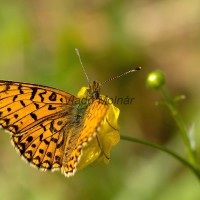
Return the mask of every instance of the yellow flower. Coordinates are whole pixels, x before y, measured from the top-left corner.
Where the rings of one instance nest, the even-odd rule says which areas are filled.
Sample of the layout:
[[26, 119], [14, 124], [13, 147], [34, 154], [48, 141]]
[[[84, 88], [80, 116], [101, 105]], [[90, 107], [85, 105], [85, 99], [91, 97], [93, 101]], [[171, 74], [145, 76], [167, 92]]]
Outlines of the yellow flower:
[[[120, 139], [120, 137], [118, 129], [118, 125], [117, 121], [120, 113], [119, 109], [112, 104], [108, 103], [108, 109], [103, 121], [100, 127], [99, 131], [97, 131], [97, 137], [94, 137], [87, 145], [83, 147], [82, 155], [78, 164], [77, 165], [77, 169], [79, 170], [85, 167], [90, 164], [96, 160], [103, 160], [104, 164], [108, 164], [110, 159], [110, 154], [112, 147], [118, 143]], [[87, 95], [86, 94], [88, 88], [86, 87], [82, 87], [78, 94], [78, 98], [83, 98]], [[100, 95], [101, 100], [106, 100], [106, 102], [110, 102], [108, 97], [103, 96], [105, 95]]]

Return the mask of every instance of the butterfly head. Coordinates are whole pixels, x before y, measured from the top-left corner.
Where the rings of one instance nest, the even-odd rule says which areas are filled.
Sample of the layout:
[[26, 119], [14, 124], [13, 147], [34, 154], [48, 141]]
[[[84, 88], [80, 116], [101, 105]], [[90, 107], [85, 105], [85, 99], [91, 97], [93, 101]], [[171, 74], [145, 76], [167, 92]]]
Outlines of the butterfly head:
[[94, 99], [99, 99], [100, 95], [100, 84], [98, 82], [94, 81], [90, 84], [89, 83], [89, 87], [87, 91], [89, 96]]

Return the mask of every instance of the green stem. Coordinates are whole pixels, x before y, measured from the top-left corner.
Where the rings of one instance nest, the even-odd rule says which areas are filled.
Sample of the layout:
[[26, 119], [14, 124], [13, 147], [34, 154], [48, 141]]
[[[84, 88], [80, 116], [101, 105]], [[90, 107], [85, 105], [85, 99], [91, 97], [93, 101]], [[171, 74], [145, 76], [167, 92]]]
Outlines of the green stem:
[[189, 161], [192, 163], [190, 164], [196, 165], [196, 161], [193, 150], [191, 146], [190, 140], [188, 135], [187, 132], [187, 128], [182, 117], [179, 112], [177, 108], [176, 103], [171, 97], [164, 86], [161, 89], [161, 91], [166, 100], [168, 108], [169, 108], [174, 119], [179, 129], [182, 136], [183, 140], [185, 144], [186, 149]]
[[164, 147], [157, 144], [152, 143], [147, 141], [135, 138], [127, 136], [122, 135], [120, 136], [122, 140], [124, 140], [137, 143], [145, 145], [152, 148], [161, 150], [161, 151], [166, 153], [172, 156], [176, 159], [178, 160], [189, 168], [198, 178], [200, 181], [200, 173], [198, 169], [193, 165], [189, 162], [174, 152]]

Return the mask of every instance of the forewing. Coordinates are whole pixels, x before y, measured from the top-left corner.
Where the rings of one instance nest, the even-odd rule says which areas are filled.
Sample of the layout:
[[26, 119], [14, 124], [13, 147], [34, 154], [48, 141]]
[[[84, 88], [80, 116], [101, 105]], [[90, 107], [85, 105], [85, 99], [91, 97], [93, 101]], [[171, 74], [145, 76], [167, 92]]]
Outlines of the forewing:
[[72, 107], [72, 102], [75, 98], [74, 96], [68, 93], [63, 92], [63, 91], [48, 87], [38, 85], [7, 81], [0, 81], [0, 125], [4, 128], [15, 134], [23, 133], [45, 120], [45, 119], [52, 118], [60, 113], [66, 112], [66, 110], [70, 110]]

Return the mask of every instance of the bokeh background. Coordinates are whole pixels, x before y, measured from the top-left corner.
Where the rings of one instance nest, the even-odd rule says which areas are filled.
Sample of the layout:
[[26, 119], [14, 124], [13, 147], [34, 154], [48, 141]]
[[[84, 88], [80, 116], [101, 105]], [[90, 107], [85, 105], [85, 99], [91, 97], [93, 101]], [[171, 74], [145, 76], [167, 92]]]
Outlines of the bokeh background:
[[[55, 87], [76, 94], [81, 87], [88, 84], [74, 49], [78, 48], [88, 75], [92, 79], [102, 81], [135, 67], [142, 66], [142, 71], [128, 75], [108, 83], [102, 89], [102, 93], [110, 96], [127, 97], [135, 97], [134, 103], [130, 105], [117, 105], [121, 111], [119, 122], [121, 134], [144, 139], [167, 146], [185, 155], [183, 144], [176, 126], [167, 109], [161, 106], [155, 106], [155, 102], [162, 99], [159, 93], [146, 88], [145, 81], [149, 72], [156, 69], [163, 70], [166, 75], [167, 85], [172, 95], [186, 94], [186, 100], [180, 102], [179, 107], [187, 124], [194, 127], [197, 144], [199, 139], [200, 95], [200, 84], [199, 80], [200, 72], [200, 1], [196, 0], [135, 0], [131, 1], [109, 0], [60, 0], [54, 1], [24, 0], [16, 1], [9, 0], [0, 2], [0, 79], [34, 83]], [[9, 135], [1, 129], [0, 146], [0, 197], [7, 200], [18, 199], [44, 200], [65, 199], [71, 200], [88, 199], [108, 199], [119, 200], [123, 199], [148, 200], [172, 200], [176, 199], [189, 200], [200, 200], [200, 189], [198, 180], [187, 168], [174, 159], [163, 153], [138, 144], [122, 141], [113, 149], [110, 165], [106, 166], [102, 164], [94, 164], [79, 172], [73, 177], [69, 179], [57, 172], [42, 172], [30, 167], [16, 153], [9, 140]]]

